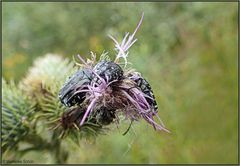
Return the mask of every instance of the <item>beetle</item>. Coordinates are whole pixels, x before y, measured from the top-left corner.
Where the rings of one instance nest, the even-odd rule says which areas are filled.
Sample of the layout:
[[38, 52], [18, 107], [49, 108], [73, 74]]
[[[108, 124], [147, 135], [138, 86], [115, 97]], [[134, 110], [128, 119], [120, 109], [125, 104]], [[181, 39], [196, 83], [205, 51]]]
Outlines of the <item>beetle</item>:
[[[100, 62], [96, 64], [96, 65], [93, 69], [96, 73], [97, 74], [101, 77], [107, 82], [110, 82], [116, 80], [120, 80], [123, 76], [123, 71], [121, 67], [117, 64], [112, 61], [101, 60]], [[100, 83], [100, 80], [96, 77], [93, 79], [98, 83]]]
[[156, 100], [151, 87], [149, 83], [146, 79], [139, 75], [136, 76], [136, 75], [132, 73], [128, 75], [129, 78], [135, 82], [137, 86], [146, 96], [145, 98], [150, 106], [151, 106], [155, 113], [156, 111], [157, 113], [158, 108]]
[[59, 93], [59, 96], [60, 100], [65, 106], [70, 107], [76, 104], [80, 104], [84, 101], [86, 92], [82, 92], [76, 93], [76, 91], [80, 90], [87, 89], [87, 85], [89, 85], [93, 78], [93, 75], [90, 69], [84, 68], [85, 69], [80, 69], [71, 76], [69, 80], [66, 81], [66, 82], [61, 89]]
[[92, 69], [94, 70], [86, 68], [80, 69], [70, 77], [70, 78], [63, 86], [59, 93], [59, 96], [60, 100], [65, 106], [70, 107], [76, 104], [81, 104], [85, 99], [86, 92], [78, 92], [76, 91], [83, 90], [87, 90], [87, 85], [91, 84], [92, 80], [98, 84], [102, 83], [101, 82], [100, 79], [93, 73], [95, 73], [105, 80], [106, 82], [110, 82], [115, 80], [119, 80], [123, 75], [123, 71], [121, 67], [117, 64], [111, 61], [109, 61], [103, 60], [96, 64], [96, 66]]
[[108, 125], [113, 122], [114, 119], [116, 118], [115, 113], [116, 110], [114, 109], [108, 108], [104, 106], [100, 107], [96, 112], [96, 118], [99, 123], [103, 125]]

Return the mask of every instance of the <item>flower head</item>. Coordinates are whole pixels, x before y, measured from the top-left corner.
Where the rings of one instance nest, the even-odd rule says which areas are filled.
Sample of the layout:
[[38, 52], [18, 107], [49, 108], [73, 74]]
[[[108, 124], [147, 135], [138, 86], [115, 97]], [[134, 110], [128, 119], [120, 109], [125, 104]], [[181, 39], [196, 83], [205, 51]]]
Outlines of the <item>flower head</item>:
[[[142, 22], [144, 15], [143, 13], [142, 16], [136, 28], [132, 34], [127, 33], [120, 44], [116, 39], [109, 35], [110, 38], [114, 41], [117, 54], [114, 62], [107, 57], [107, 53], [103, 53], [99, 61], [96, 60], [96, 55], [91, 52], [91, 59], [85, 60], [78, 54], [78, 59], [83, 63], [76, 63], [81, 66], [78, 72], [82, 73], [73, 75], [64, 87], [62, 88], [64, 92], [61, 99], [68, 106], [78, 105], [83, 110], [80, 118], [77, 118], [79, 128], [88, 122], [89, 117], [94, 117], [94, 118], [98, 124], [103, 125], [110, 124], [115, 121], [120, 113], [124, 115], [126, 119], [130, 119], [131, 122], [136, 121], [142, 118], [154, 127], [154, 129], [168, 131], [157, 114], [158, 110], [157, 104], [150, 85], [141, 75], [141, 74], [133, 70], [122, 69], [118, 63], [119, 58], [123, 58], [125, 62], [125, 68], [128, 63], [127, 59], [129, 52], [129, 48], [137, 41], [134, 37]], [[158, 118], [159, 124], [154, 120], [154, 116]], [[72, 98], [75, 102], [70, 103]]]

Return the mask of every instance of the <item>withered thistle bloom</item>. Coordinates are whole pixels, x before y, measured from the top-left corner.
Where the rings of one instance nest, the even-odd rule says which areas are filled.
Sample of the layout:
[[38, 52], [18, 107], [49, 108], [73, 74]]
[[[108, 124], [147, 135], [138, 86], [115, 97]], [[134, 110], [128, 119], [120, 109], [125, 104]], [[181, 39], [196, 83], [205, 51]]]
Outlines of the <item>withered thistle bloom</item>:
[[[134, 37], [142, 22], [144, 14], [141, 18], [133, 34], [129, 35], [129, 33], [126, 34], [121, 43], [120, 43], [113, 37], [109, 35], [109, 37], [115, 42], [115, 49], [117, 52], [116, 59], [112, 61], [108, 59], [106, 53], [103, 54], [100, 61], [96, 61], [96, 55], [91, 52], [91, 58], [85, 61], [79, 54], [78, 57], [82, 63], [77, 65], [81, 65], [81, 69], [74, 74], [64, 85], [60, 91], [59, 97], [63, 104], [69, 107], [76, 107], [67, 113], [63, 114], [62, 124], [65, 128], [69, 127], [69, 122], [76, 124], [79, 128], [91, 119], [95, 119], [94, 123], [102, 125], [108, 125], [115, 121], [120, 113], [132, 121], [136, 121], [142, 118], [154, 127], [154, 129], [168, 131], [165, 127], [158, 115], [158, 107], [150, 85], [140, 74], [132, 69], [126, 69], [128, 63], [127, 59], [129, 52], [129, 48], [137, 41]], [[120, 63], [118, 62], [120, 58], [124, 59], [124, 65], [122, 68]], [[158, 118], [159, 124], [154, 120], [154, 116]]]

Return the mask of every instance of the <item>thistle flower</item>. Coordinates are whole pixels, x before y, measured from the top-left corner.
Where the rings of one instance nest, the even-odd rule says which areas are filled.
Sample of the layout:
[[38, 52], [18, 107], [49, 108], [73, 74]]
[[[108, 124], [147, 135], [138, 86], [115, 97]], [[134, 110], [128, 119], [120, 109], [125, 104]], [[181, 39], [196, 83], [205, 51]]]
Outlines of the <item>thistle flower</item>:
[[[83, 63], [76, 63], [82, 67], [77, 73], [82, 73], [80, 74], [74, 74], [64, 85], [60, 91], [59, 96], [61, 101], [68, 107], [76, 106], [80, 108], [84, 108], [81, 117], [75, 117], [78, 122], [77, 126], [82, 126], [87, 123], [89, 117], [94, 117], [94, 119], [98, 119], [95, 123], [102, 125], [108, 125], [115, 121], [120, 113], [125, 115], [126, 119], [130, 119], [131, 122], [142, 118], [157, 130], [162, 130], [169, 132], [165, 127], [158, 115], [158, 107], [149, 83], [141, 76], [141, 74], [132, 70], [126, 70], [127, 63], [127, 58], [129, 53], [128, 49], [137, 41], [134, 37], [142, 22], [144, 15], [143, 13], [142, 16], [137, 26], [132, 35], [126, 34], [120, 45], [115, 38], [110, 35], [108, 36], [114, 41], [117, 54], [114, 62], [108, 58], [102, 59], [98, 62], [96, 60], [96, 55], [91, 52], [92, 59], [85, 60], [78, 54], [78, 59]], [[122, 57], [126, 63], [123, 70], [118, 62], [118, 61]], [[154, 117], [158, 118], [160, 124], [155, 121]], [[107, 57], [105, 54], [100, 57]], [[71, 102], [73, 98], [75, 102]]]

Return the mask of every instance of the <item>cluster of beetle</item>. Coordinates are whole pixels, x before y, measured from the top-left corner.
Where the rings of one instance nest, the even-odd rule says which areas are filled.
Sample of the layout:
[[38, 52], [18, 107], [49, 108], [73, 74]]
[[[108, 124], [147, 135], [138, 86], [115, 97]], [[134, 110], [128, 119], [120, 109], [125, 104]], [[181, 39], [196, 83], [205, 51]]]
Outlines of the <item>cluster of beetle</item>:
[[[62, 124], [64, 128], [67, 128], [71, 123], [75, 122], [80, 123], [81, 118], [83, 117], [83, 113], [86, 111], [86, 107], [82, 106], [86, 97], [86, 92], [78, 90], [82, 90], [87, 89], [87, 86], [94, 82], [97, 86], [101, 84], [101, 79], [100, 81], [99, 76], [107, 82], [115, 82], [109, 86], [114, 86], [120, 81], [124, 79], [130, 79], [135, 82], [134, 87], [131, 88], [137, 88], [142, 91], [146, 95], [150, 97], [145, 97], [148, 103], [153, 109], [153, 111], [157, 111], [157, 104], [154, 97], [153, 93], [149, 84], [143, 77], [133, 78], [131, 74], [125, 75], [123, 70], [121, 66], [112, 61], [102, 60], [96, 64], [93, 69], [83, 68], [80, 69], [67, 80], [60, 91], [59, 96], [60, 100], [65, 106], [70, 107], [75, 107], [64, 114], [62, 118]], [[96, 110], [92, 113], [97, 117], [97, 122], [103, 125], [107, 125], [111, 123], [116, 117], [115, 112], [117, 108], [110, 108], [102, 106]], [[76, 107], [73, 106], [78, 106]]]
[[[61, 123], [64, 129], [66, 129], [75, 124], [80, 127], [88, 122], [91, 122], [95, 124], [100, 124], [101, 126], [111, 124], [116, 118], [118, 122], [119, 113], [123, 114], [126, 119], [131, 119], [131, 125], [133, 121], [142, 118], [154, 127], [154, 129], [163, 130], [169, 132], [166, 128], [157, 114], [158, 109], [157, 104], [150, 85], [141, 75], [141, 74], [132, 70], [127, 70], [123, 68], [117, 63], [120, 58], [124, 59], [126, 68], [129, 48], [137, 41], [134, 37], [142, 22], [144, 15], [143, 13], [142, 16], [136, 28], [132, 34], [126, 33], [120, 44], [113, 36], [109, 35], [115, 44], [115, 49], [117, 52], [115, 61], [105, 59], [98, 62], [96, 62], [96, 55], [92, 54], [92, 60], [86, 62], [79, 55], [79, 59], [83, 62], [84, 67], [80, 69], [67, 80], [60, 91], [59, 95], [60, 101], [66, 106], [71, 108], [64, 113], [61, 119]], [[154, 116], [158, 118], [160, 124], [156, 123]]]

